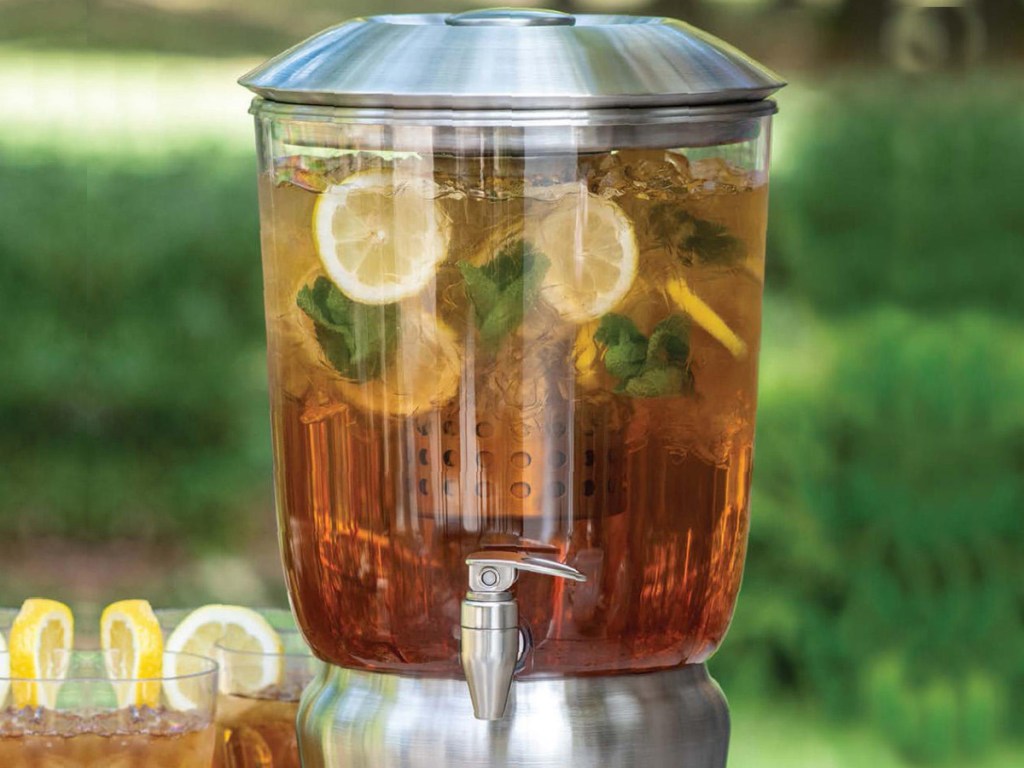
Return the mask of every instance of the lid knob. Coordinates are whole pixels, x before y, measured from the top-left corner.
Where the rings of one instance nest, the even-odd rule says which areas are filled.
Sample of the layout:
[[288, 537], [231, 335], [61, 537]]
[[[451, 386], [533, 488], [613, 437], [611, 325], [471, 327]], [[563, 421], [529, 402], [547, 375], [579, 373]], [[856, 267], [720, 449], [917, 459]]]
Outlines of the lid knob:
[[451, 26], [513, 26], [517, 27], [536, 26], [573, 26], [576, 22], [575, 16], [565, 12], [539, 9], [517, 8], [490, 8], [464, 12], [447, 16], [444, 23]]

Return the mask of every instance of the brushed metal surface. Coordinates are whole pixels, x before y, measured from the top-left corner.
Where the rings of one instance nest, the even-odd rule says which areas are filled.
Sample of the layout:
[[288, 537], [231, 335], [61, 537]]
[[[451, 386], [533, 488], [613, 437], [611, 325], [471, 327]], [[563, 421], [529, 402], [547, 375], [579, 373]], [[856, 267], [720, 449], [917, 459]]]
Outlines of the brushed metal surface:
[[461, 23], [443, 14], [387, 15], [354, 19], [321, 32], [254, 69], [238, 82], [270, 100], [299, 104], [416, 109], [577, 109], [704, 105], [763, 99], [784, 85], [783, 80], [730, 45], [683, 22], [665, 18], [604, 15], [576, 15], [573, 24], [541, 22], [526, 11], [504, 11], [506, 22], [478, 17], [476, 23]]
[[474, 717], [479, 720], [492, 721], [500, 720], [505, 714], [515, 671], [520, 652], [520, 631], [517, 625], [506, 628], [496, 629], [480, 629], [464, 626], [460, 627], [460, 662], [466, 678], [466, 684], [473, 709]]
[[[511, 588], [518, 578], [519, 572], [528, 572], [581, 582], [586, 581], [586, 577], [574, 568], [562, 563], [520, 551], [486, 550], [471, 554], [465, 559], [469, 569], [469, 591], [484, 593], [501, 593]], [[489, 583], [487, 577], [493, 578]]]
[[570, 13], [541, 9], [500, 7], [474, 10], [446, 16], [445, 23], [452, 26], [489, 26], [500, 25], [523, 26], [571, 26], [576, 24], [576, 18]]
[[667, 671], [636, 675], [516, 681], [505, 718], [491, 722], [475, 720], [463, 680], [401, 677], [326, 666], [304, 695], [297, 720], [303, 768], [575, 768], [725, 768], [729, 736], [729, 718], [725, 698], [702, 664]]

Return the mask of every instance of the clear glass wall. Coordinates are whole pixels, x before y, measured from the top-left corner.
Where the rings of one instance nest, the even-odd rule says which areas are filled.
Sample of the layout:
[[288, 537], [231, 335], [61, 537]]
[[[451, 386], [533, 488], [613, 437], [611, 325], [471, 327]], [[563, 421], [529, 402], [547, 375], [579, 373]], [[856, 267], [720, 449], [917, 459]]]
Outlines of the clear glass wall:
[[292, 603], [309, 642], [319, 656], [335, 664], [409, 674], [458, 675], [458, 609], [467, 587], [466, 555], [485, 548], [524, 549], [570, 564], [588, 577], [580, 585], [525, 573], [516, 587], [522, 621], [533, 641], [522, 675], [606, 673], [664, 668], [708, 658], [726, 633], [739, 586], [747, 532], [767, 207], [768, 117], [747, 117], [728, 125], [728, 140], [707, 146], [708, 128], [657, 131], [665, 148], [632, 148], [646, 139], [636, 130], [614, 132], [620, 149], [594, 148], [595, 129], [568, 120], [517, 128], [414, 120], [397, 113], [375, 122], [348, 120], [341, 111], [264, 104], [256, 108], [261, 151], [260, 195], [277, 496], [282, 544]]

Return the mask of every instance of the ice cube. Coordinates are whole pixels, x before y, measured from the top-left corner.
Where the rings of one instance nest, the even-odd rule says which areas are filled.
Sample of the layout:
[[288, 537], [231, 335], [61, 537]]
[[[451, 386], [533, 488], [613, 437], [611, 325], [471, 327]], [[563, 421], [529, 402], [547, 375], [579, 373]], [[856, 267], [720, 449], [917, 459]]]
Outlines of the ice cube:
[[257, 729], [245, 726], [230, 730], [225, 736], [225, 748], [227, 760], [227, 765], [248, 766], [273, 766], [274, 755], [269, 745]]
[[624, 150], [603, 157], [587, 170], [588, 186], [594, 192], [608, 198], [631, 196], [641, 199], [663, 199], [683, 188], [690, 180], [690, 171], [686, 156], [665, 150]]
[[690, 167], [694, 178], [701, 181], [701, 189], [710, 192], [730, 192], [747, 190], [756, 185], [756, 177], [754, 173], [734, 165], [722, 157], [711, 157], [692, 161]]

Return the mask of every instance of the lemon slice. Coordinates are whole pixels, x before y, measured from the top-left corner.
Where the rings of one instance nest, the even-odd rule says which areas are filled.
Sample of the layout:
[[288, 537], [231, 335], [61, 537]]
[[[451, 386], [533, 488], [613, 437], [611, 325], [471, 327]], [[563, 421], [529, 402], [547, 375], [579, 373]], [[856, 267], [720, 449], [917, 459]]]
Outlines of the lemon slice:
[[737, 359], [745, 358], [748, 350], [746, 344], [711, 307], [692, 291], [686, 281], [681, 278], [674, 278], [667, 283], [666, 290], [672, 299], [695, 323], [699, 325], [727, 349]]
[[355, 301], [368, 304], [392, 303], [419, 293], [434, 278], [436, 266], [446, 257], [452, 223], [436, 201], [439, 191], [433, 180], [417, 176], [406, 176], [390, 171], [375, 170], [354, 174], [339, 184], [329, 187], [318, 197], [313, 214], [313, 229], [317, 252], [327, 274], [344, 293]]
[[[196, 660], [174, 654], [185, 653], [217, 660], [218, 654], [215, 646], [221, 642], [235, 649], [252, 654], [252, 663], [247, 662], [244, 669], [231, 670], [232, 690], [236, 692], [240, 689], [254, 692], [279, 683], [282, 675], [281, 655], [284, 651], [280, 636], [261, 614], [247, 608], [228, 605], [208, 605], [197, 609], [184, 618], [167, 639], [165, 649], [173, 653], [164, 655], [165, 675], [164, 689], [167, 702], [172, 708], [180, 710], [195, 708], [200, 702], [194, 701], [190, 691], [180, 680], [172, 679], [199, 671]], [[220, 679], [223, 687], [226, 671], [222, 669]]]
[[11, 677], [16, 680], [12, 686], [15, 707], [40, 707], [51, 708], [55, 706], [61, 680], [66, 676], [70, 660], [69, 652], [73, 643], [74, 623], [72, 613], [66, 605], [52, 600], [33, 598], [25, 601], [11, 627], [9, 640]]
[[[124, 600], [112, 604], [105, 609], [101, 617], [101, 647], [105, 652], [104, 661], [117, 695], [119, 707], [138, 706], [155, 707], [159, 705], [163, 662], [163, 639], [159, 622], [147, 600]], [[132, 680], [132, 683], [118, 683], [119, 680]], [[136, 682], [152, 678], [153, 682]]]
[[638, 248], [634, 228], [627, 215], [616, 203], [585, 191], [578, 191], [547, 204], [551, 211], [534, 223], [527, 222], [527, 240], [551, 261], [541, 289], [542, 296], [566, 319], [576, 323], [584, 323], [598, 318], [610, 311], [625, 297], [637, 276]]
[[457, 393], [461, 378], [462, 356], [453, 331], [442, 321], [430, 312], [402, 311], [400, 322], [400, 339], [398, 352], [380, 378], [363, 383], [340, 380], [337, 386], [346, 401], [366, 411], [401, 416], [407, 416], [420, 411], [439, 407], [450, 401]]

